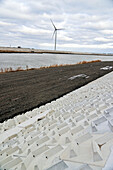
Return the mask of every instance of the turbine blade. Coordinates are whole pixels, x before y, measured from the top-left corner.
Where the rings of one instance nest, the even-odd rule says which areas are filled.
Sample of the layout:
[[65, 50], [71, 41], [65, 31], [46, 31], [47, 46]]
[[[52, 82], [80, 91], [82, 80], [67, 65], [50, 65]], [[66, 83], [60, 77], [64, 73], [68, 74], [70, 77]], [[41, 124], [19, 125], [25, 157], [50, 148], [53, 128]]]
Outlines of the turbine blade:
[[59, 29], [56, 30], [66, 30], [63, 28]]
[[50, 19], [53, 26], [56, 31], [56, 28], [52, 20], [53, 19]]
[[52, 40], [55, 34], [56, 30], [55, 29], [52, 36]]

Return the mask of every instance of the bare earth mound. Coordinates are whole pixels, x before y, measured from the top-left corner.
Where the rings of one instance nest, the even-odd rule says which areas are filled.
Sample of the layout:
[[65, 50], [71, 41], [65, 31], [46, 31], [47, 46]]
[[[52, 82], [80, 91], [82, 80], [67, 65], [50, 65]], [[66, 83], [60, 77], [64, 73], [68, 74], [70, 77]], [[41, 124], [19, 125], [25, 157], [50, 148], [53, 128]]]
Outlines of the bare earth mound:
[[[16, 72], [12, 72], [0, 74], [0, 122], [2, 122], [19, 114], [21, 114], [27, 111], [40, 106], [58, 98], [94, 80], [112, 71], [113, 71], [113, 62], [94, 62], [96, 63], [91, 63], [75, 65], [58, 67], [49, 68], [36, 70], [22, 71]], [[101, 69], [99, 69], [107, 66], [112, 66], [105, 70]]]

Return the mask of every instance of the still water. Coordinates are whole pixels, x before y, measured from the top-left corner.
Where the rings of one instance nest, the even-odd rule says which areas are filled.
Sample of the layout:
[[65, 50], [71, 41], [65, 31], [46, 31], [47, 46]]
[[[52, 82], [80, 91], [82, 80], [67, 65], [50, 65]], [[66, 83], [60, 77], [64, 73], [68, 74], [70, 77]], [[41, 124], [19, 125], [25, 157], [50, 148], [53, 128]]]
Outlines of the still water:
[[11, 67], [14, 69], [18, 69], [16, 68], [20, 67], [24, 69], [26, 68], [26, 64], [29, 68], [38, 68], [42, 66], [48, 66], [56, 64], [73, 64], [77, 63], [81, 61], [86, 61], [99, 60], [97, 59], [104, 61], [113, 61], [113, 56], [105, 56], [87, 55], [80, 55], [58, 54], [33, 54], [17, 53], [19, 54], [11, 53], [10, 54], [4, 53], [0, 53], [0, 68], [4, 68], [3, 69]]

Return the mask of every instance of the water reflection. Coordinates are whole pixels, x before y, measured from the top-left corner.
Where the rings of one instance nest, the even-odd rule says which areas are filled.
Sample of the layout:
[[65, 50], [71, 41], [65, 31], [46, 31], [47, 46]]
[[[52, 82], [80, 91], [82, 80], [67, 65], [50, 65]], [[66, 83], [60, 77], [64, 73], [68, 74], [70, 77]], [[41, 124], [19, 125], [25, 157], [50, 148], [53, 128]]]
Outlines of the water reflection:
[[23, 67], [21, 68], [25, 69], [27, 64], [29, 68], [38, 68], [42, 66], [48, 66], [56, 64], [74, 64], [79, 62], [82, 61], [100, 60], [105, 61], [113, 61], [113, 56], [105, 56], [87, 55], [78, 55], [54, 54], [25, 54], [19, 53], [17, 54], [13, 53], [9, 54], [1, 53], [0, 56], [0, 68], [6, 68], [13, 67], [11, 68], [15, 69], [19, 67]]

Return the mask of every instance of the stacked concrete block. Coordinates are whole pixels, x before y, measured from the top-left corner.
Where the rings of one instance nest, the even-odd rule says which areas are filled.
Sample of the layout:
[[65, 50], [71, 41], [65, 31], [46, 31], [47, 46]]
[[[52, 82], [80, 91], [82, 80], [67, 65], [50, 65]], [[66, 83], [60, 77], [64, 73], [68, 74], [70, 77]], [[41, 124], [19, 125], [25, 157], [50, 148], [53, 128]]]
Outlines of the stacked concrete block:
[[50, 170], [57, 169], [92, 170], [97, 170], [104, 169], [107, 165], [107, 160], [109, 160], [112, 151], [110, 149], [113, 145], [113, 83], [112, 79], [113, 73], [111, 73], [101, 78], [90, 83], [89, 84], [74, 91], [57, 100], [35, 109], [24, 114], [20, 115], [1, 124], [0, 125], [0, 169], [7, 170]]

